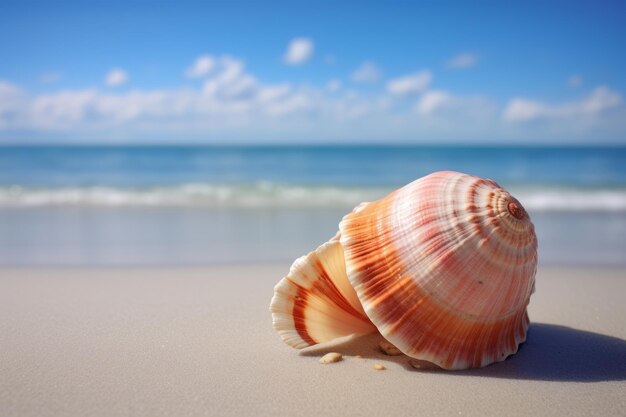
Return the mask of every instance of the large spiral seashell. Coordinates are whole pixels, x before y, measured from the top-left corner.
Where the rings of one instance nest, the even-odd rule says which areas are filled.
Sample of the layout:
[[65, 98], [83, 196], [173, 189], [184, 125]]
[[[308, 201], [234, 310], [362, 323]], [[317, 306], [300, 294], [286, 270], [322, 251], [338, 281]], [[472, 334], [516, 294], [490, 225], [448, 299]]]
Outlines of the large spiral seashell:
[[445, 369], [462, 369], [480, 367], [499, 361], [516, 352], [519, 344], [525, 340], [529, 321], [526, 309], [533, 289], [537, 262], [537, 241], [532, 222], [521, 204], [494, 181], [456, 172], [442, 171], [419, 179], [375, 202], [362, 204], [343, 218], [339, 226], [339, 235], [309, 254], [295, 261], [288, 275], [277, 284], [271, 306], [275, 328], [286, 343], [298, 349], [351, 334], [378, 331], [387, 340], [409, 356], [434, 363]]

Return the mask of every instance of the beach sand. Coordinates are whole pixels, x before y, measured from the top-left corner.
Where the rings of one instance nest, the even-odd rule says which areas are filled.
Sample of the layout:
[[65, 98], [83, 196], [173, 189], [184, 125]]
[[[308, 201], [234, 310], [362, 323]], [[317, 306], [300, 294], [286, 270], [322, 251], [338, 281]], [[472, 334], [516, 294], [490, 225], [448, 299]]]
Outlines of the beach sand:
[[[376, 350], [377, 336], [361, 338], [303, 355], [285, 345], [273, 330], [269, 305], [275, 283], [287, 272], [289, 264], [282, 264], [193, 268], [99, 268], [26, 268], [0, 269], [0, 416], [247, 416], [318, 416], [508, 415], [626, 416], [626, 269], [565, 269], [540, 267], [529, 311], [532, 323], [528, 339], [517, 354], [502, 362], [482, 369], [461, 372], [421, 371], [410, 368], [406, 357], [386, 357]], [[332, 349], [345, 354], [342, 362], [321, 365], [318, 358]], [[375, 362], [384, 365], [387, 370], [373, 370]]]

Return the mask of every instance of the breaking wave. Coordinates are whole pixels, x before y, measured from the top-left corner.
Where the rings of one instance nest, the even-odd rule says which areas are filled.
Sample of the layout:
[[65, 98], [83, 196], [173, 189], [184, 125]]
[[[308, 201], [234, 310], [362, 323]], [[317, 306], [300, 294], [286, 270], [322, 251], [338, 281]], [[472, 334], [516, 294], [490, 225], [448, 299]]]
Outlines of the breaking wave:
[[[0, 186], [0, 207], [88, 206], [99, 207], [186, 207], [190, 206], [248, 208], [350, 208], [363, 201], [370, 201], [383, 197], [393, 189], [386, 187], [350, 187], [277, 184], [267, 182], [260, 182], [251, 184], [228, 184], [190, 183], [171, 186], [139, 187], [120, 187], [98, 186], [41, 188], [17, 186]], [[534, 187], [509, 187], [511, 193], [517, 197], [529, 211], [577, 211], [626, 212], [626, 188], [565, 188], [532, 186]]]

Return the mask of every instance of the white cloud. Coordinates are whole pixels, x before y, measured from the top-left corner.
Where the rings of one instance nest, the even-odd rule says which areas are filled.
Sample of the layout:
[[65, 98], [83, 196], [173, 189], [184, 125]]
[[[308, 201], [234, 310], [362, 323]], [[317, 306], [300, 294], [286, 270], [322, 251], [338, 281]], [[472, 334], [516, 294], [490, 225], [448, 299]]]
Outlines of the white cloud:
[[457, 69], [463, 69], [470, 68], [474, 66], [478, 63], [478, 57], [475, 53], [465, 52], [467, 53], [462, 53], [448, 60], [447, 64], [448, 68]]
[[340, 90], [342, 86], [342, 84], [340, 80], [336, 79], [332, 79], [331, 81], [330, 79], [326, 85], [326, 89], [330, 92], [336, 92]]
[[127, 72], [122, 69], [118, 68], [114, 68], [108, 72], [105, 78], [105, 83], [109, 86], [119, 86], [125, 84], [129, 78]]
[[572, 87], [576, 87], [582, 84], [583, 79], [581, 78], [583, 77], [577, 74], [573, 74], [575, 75], [571, 75], [568, 79], [568, 84]]
[[305, 111], [309, 109], [313, 106], [313, 99], [306, 92], [299, 92], [291, 95], [284, 96], [282, 100], [276, 100], [268, 105], [264, 110], [269, 116], [278, 117], [296, 113], [300, 111]]
[[17, 102], [21, 100], [23, 94], [22, 89], [15, 85], [11, 83], [4, 81], [0, 80], [0, 113], [7, 112], [16, 108]]
[[212, 71], [215, 66], [215, 62], [214, 58], [210, 55], [203, 55], [198, 57], [190, 67], [185, 71], [185, 75], [189, 78], [198, 78], [203, 77], [207, 75]]
[[423, 91], [428, 87], [432, 80], [432, 76], [431, 72], [427, 70], [424, 70], [413, 74], [390, 80], [387, 85], [387, 91], [393, 95], [406, 95], [419, 93]]
[[314, 45], [312, 40], [308, 38], [296, 38], [291, 40], [284, 55], [284, 60], [287, 64], [292, 65], [297, 65], [302, 64], [307, 61], [312, 57], [314, 49]]
[[382, 71], [376, 66], [376, 64], [370, 61], [367, 61], [362, 63], [360, 67], [359, 67], [353, 72], [351, 77], [354, 82], [363, 83], [372, 83], [376, 82], [380, 79], [382, 75]]
[[291, 84], [287, 83], [277, 85], [269, 86], [265, 86], [259, 89], [258, 94], [258, 100], [262, 103], [268, 103], [273, 102], [287, 96], [292, 90]]
[[510, 100], [504, 111], [504, 119], [510, 121], [525, 121], [539, 118], [550, 112], [549, 108], [544, 104], [530, 100], [518, 98]]
[[96, 90], [88, 89], [90, 90], [63, 91], [51, 94], [40, 95], [34, 98], [28, 110], [28, 119], [34, 128], [45, 129], [64, 129], [75, 124], [83, 121], [88, 113], [90, 107], [98, 97]]
[[0, 130], [14, 129], [31, 129], [47, 131], [104, 131], [119, 126], [131, 131], [154, 130], [162, 129], [166, 131], [177, 125], [190, 130], [240, 129], [253, 123], [259, 127], [276, 118], [284, 118], [297, 113], [304, 114], [315, 106], [320, 106], [320, 91], [294, 87], [289, 83], [263, 84], [246, 71], [243, 61], [229, 56], [215, 57], [215, 70], [205, 80], [200, 89], [178, 89], [145, 91], [137, 90], [114, 94], [93, 89], [60, 91], [55, 93], [43, 94], [27, 99], [21, 89], [9, 83], [0, 82]]
[[416, 110], [420, 113], [424, 115], [429, 115], [433, 113], [438, 109], [444, 107], [450, 103], [452, 99], [450, 95], [446, 92], [442, 91], [432, 90], [422, 95], [416, 106]]
[[463, 129], [467, 129], [467, 133], [495, 125], [497, 114], [497, 107], [494, 101], [486, 97], [480, 96], [459, 96], [443, 90], [430, 90], [421, 95], [415, 106], [416, 112], [426, 121], [432, 121], [436, 120], [439, 123], [438, 128], [448, 131], [459, 131], [462, 135]]
[[[165, 89], [76, 89], [42, 93], [30, 92], [10, 82], [0, 81], [0, 141], [9, 141], [32, 134], [37, 138], [67, 140], [103, 141], [112, 139], [136, 142], [143, 140], [175, 141], [179, 139], [205, 141], [214, 140], [292, 142], [336, 140], [373, 141], [389, 140], [406, 141], [472, 140], [489, 141], [517, 139], [528, 143], [532, 138], [550, 139], [587, 140], [592, 139], [622, 141], [626, 126], [626, 110], [620, 94], [605, 87], [599, 87], [580, 100], [553, 105], [521, 98], [512, 99], [506, 106], [498, 106], [496, 99], [483, 96], [461, 96], [452, 91], [428, 90], [427, 77], [414, 74], [393, 81], [390, 89], [363, 89], [351, 84], [346, 86], [337, 78], [317, 87], [304, 83], [264, 82], [248, 71], [243, 61], [232, 56], [213, 56], [213, 69], [202, 78], [202, 84]], [[416, 95], [399, 101], [397, 95], [415, 91]], [[537, 119], [549, 119], [551, 123], [521, 123]]]
[[16, 117], [20, 117], [20, 113], [22, 113], [25, 105], [24, 102], [24, 92], [17, 86], [6, 81], [0, 80], [0, 130], [9, 127], [14, 122]]
[[57, 82], [61, 80], [61, 74], [57, 72], [48, 72], [41, 74], [39, 78], [39, 81], [44, 84], [51, 84]]
[[[148, 133], [151, 139], [174, 132], [174, 138], [196, 134], [207, 140], [213, 134], [222, 140], [227, 135], [238, 135], [247, 139], [294, 140], [305, 138], [312, 140], [347, 137], [360, 140], [407, 135], [426, 134], [431, 139], [436, 137], [436, 132], [428, 132], [429, 125], [424, 123], [435, 115], [443, 115], [435, 129], [447, 129], [451, 126], [467, 126], [467, 123], [455, 123], [454, 105], [436, 106], [421, 113], [397, 111], [390, 96], [364, 94], [351, 90], [328, 91], [325, 87], [318, 89], [301, 85], [281, 84], [264, 84], [258, 81], [244, 93], [232, 93], [233, 86], [247, 85], [245, 80], [255, 79], [235, 60], [226, 60], [206, 82], [214, 82], [215, 89], [178, 89], [145, 91], [135, 90], [122, 93], [111, 93], [91, 89], [66, 91], [36, 96], [24, 102], [14, 109], [18, 117], [4, 117], [0, 112], [0, 132], [27, 129], [64, 135], [86, 133], [90, 136], [100, 133], [106, 139], [108, 132], [122, 131], [134, 137]], [[11, 86], [11, 95], [23, 94]], [[5, 102], [0, 95], [0, 106]]]
[[248, 97], [254, 94], [259, 88], [258, 83], [254, 77], [246, 73], [243, 61], [227, 56], [221, 56], [216, 65], [217, 69], [214, 76], [206, 80], [203, 86], [203, 91], [205, 95], [223, 98], [237, 98]]
[[587, 97], [580, 100], [558, 104], [548, 104], [537, 101], [521, 98], [515, 98], [509, 101], [503, 113], [504, 120], [515, 122], [524, 122], [537, 120], [560, 119], [574, 119], [587, 116], [593, 116], [621, 105], [623, 101], [620, 94], [611, 90], [604, 86], [595, 88]]

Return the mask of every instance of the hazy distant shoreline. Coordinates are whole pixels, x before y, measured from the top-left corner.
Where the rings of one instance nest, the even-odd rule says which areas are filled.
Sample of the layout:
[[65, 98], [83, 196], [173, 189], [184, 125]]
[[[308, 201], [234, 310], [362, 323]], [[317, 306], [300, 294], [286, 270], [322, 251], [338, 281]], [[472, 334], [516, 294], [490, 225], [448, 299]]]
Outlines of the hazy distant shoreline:
[[[350, 209], [333, 207], [275, 207], [261, 208], [221, 207], [147, 207], [48, 206], [44, 207], [0, 207], [0, 265], [83, 266], [127, 266], [140, 265], [167, 266], [231, 264], [261, 262], [290, 262], [314, 249], [334, 235], [341, 219]], [[531, 214], [539, 240], [539, 263], [548, 265], [626, 266], [626, 213], [622, 212], [536, 212]]]

